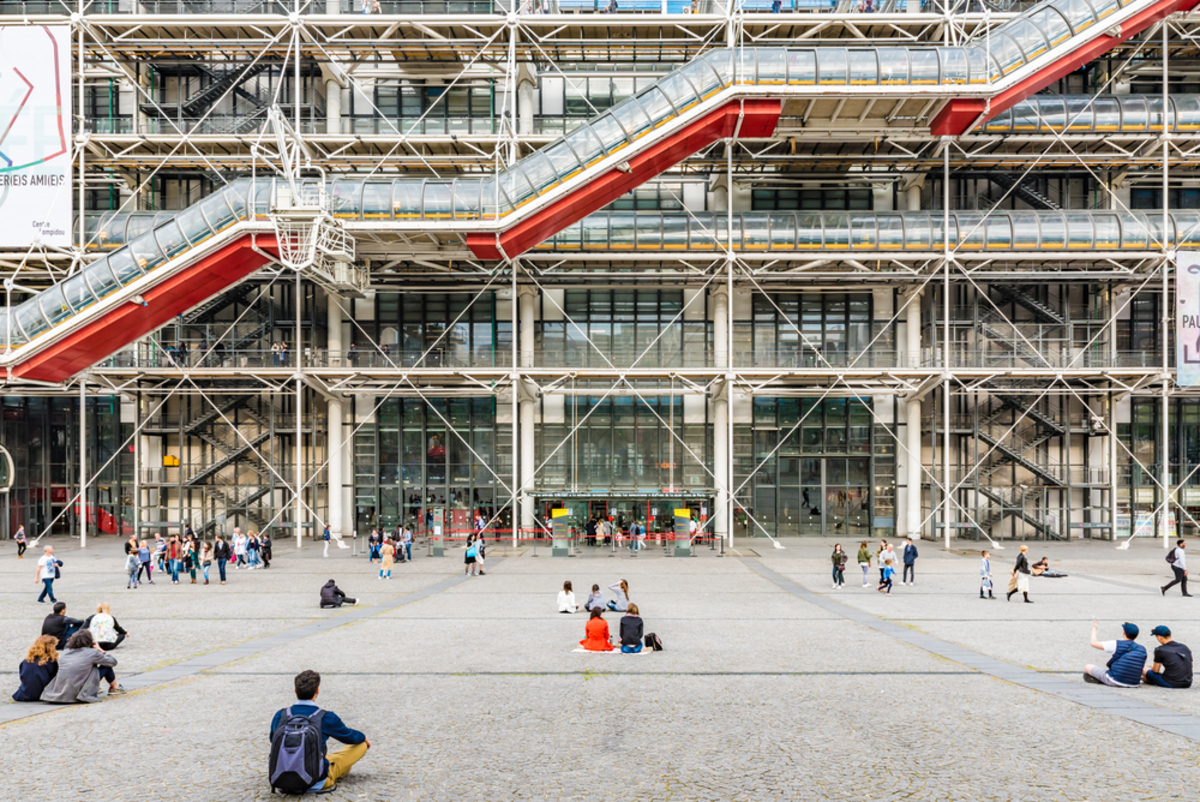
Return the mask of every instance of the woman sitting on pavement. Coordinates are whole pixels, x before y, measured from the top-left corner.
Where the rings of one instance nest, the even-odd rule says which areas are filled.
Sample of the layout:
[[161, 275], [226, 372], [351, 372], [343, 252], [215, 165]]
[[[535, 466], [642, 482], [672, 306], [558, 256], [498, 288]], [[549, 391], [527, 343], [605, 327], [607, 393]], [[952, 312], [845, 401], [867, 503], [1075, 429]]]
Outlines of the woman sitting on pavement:
[[102, 602], [97, 605], [97, 611], [84, 622], [83, 629], [90, 630], [97, 646], [106, 652], [114, 650], [128, 637], [129, 633], [123, 629], [112, 615], [108, 603]]
[[117, 665], [117, 660], [97, 647], [90, 630], [82, 629], [68, 639], [67, 648], [59, 654], [59, 668], [57, 674], [41, 695], [41, 701], [62, 704], [99, 702], [99, 680], [104, 679], [109, 683], [108, 694], [112, 695], [124, 693], [125, 689], [117, 684], [113, 667]]
[[559, 613], [577, 613], [580, 609], [575, 600], [571, 581], [565, 581], [563, 587], [558, 596], [558, 609]]
[[641, 652], [643, 647], [644, 628], [637, 605], [630, 602], [626, 615], [621, 620], [619, 625], [621, 652], [627, 654]]
[[591, 617], [585, 627], [586, 638], [579, 643], [586, 651], [608, 652], [614, 650], [614, 646], [611, 644], [609, 630], [607, 623], [602, 617], [603, 609], [594, 607], [591, 612]]
[[623, 579], [608, 588], [613, 591], [616, 597], [614, 601], [609, 601], [607, 606], [611, 611], [623, 612], [627, 610], [629, 603], [629, 587], [627, 581]]
[[28, 651], [26, 656], [19, 666], [20, 686], [12, 696], [14, 701], [23, 702], [34, 702], [39, 701], [45, 688], [55, 677], [58, 671], [58, 653], [56, 647], [57, 639], [47, 634], [38, 637]]
[[598, 585], [594, 584], [584, 606], [584, 610], [590, 611], [596, 608], [604, 609], [606, 606], [605, 598]]

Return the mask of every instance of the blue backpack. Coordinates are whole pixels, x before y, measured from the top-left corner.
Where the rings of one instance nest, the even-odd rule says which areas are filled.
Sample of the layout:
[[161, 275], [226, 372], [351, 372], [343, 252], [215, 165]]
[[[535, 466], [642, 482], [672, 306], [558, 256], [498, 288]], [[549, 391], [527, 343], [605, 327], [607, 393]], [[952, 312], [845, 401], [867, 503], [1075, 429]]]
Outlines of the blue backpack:
[[277, 790], [286, 794], [297, 795], [305, 793], [320, 779], [324, 769], [325, 753], [321, 732], [324, 711], [319, 709], [308, 715], [292, 713], [292, 708], [288, 707], [283, 712], [282, 720], [272, 738], [269, 760], [269, 776], [272, 793]]

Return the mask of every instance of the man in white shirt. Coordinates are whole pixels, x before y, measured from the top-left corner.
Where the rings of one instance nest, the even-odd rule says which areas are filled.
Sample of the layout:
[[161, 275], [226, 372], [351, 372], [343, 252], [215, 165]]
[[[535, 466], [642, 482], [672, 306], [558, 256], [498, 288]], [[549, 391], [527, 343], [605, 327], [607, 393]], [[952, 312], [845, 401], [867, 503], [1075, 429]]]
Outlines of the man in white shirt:
[[1166, 591], [1176, 584], [1180, 584], [1183, 597], [1188, 597], [1192, 595], [1187, 592], [1187, 573], [1185, 555], [1185, 543], [1184, 539], [1179, 539], [1175, 548], [1168, 554], [1167, 559], [1174, 573], [1174, 579], [1166, 585], [1161, 587], [1161, 593], [1165, 596]]
[[38, 603], [46, 603], [46, 596], [52, 604], [57, 602], [53, 592], [53, 586], [59, 562], [53, 555], [53, 546], [47, 545], [44, 550], [44, 556], [38, 559], [35, 584], [39, 582], [44, 586], [38, 598]]

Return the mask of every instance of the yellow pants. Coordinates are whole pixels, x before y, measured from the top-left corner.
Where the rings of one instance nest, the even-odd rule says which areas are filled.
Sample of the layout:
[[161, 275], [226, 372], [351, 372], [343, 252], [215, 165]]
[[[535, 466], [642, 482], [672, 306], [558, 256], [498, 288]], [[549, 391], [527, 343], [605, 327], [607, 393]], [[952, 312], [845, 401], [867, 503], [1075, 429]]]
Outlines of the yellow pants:
[[366, 742], [359, 744], [345, 746], [335, 752], [327, 754], [327, 760], [329, 764], [328, 773], [325, 787], [331, 787], [349, 774], [352, 766], [364, 756], [368, 749]]

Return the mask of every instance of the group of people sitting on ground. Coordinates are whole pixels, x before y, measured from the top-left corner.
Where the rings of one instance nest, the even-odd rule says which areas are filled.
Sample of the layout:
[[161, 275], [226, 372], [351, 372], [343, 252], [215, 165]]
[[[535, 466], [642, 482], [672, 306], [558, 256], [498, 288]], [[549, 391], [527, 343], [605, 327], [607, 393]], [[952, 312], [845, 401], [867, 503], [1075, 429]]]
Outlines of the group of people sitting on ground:
[[1193, 678], [1193, 659], [1189, 648], [1172, 638], [1171, 630], [1165, 625], [1158, 625], [1150, 631], [1159, 644], [1154, 651], [1152, 664], [1147, 668], [1147, 650], [1135, 642], [1140, 632], [1137, 625], [1127, 622], [1121, 625], [1121, 636], [1114, 640], [1101, 641], [1097, 639], [1098, 623], [1094, 620], [1090, 640], [1091, 647], [1113, 655], [1104, 667], [1088, 664], [1084, 670], [1084, 681], [1116, 687], [1134, 688], [1143, 683], [1171, 689], [1190, 688]]
[[[640, 653], [645, 646], [657, 651], [662, 649], [661, 642], [655, 633], [646, 634], [638, 606], [629, 600], [629, 584], [623, 579], [609, 586], [615, 597], [611, 601], [606, 600], [598, 585], [594, 585], [584, 606], [577, 605], [571, 581], [566, 581], [558, 596], [558, 613], [568, 614], [583, 611], [591, 613], [585, 628], [585, 638], [578, 643], [585, 651], [611, 652], [619, 646], [622, 653]], [[605, 610], [625, 613], [619, 623], [619, 639], [617, 644], [613, 644], [607, 623], [602, 616]]]
[[114, 669], [118, 662], [111, 654], [129, 635], [112, 614], [108, 603], [100, 602], [95, 613], [83, 621], [66, 615], [66, 603], [58, 602], [43, 622], [42, 633], [34, 642], [18, 669], [20, 685], [12, 697], [15, 701], [66, 704], [79, 702], [92, 703], [99, 701], [100, 680], [108, 682], [108, 696], [123, 694], [125, 690], [117, 681]]
[[594, 584], [586, 602], [581, 606], [577, 605], [571, 581], [566, 581], [558, 596], [558, 609], [560, 613], [574, 613], [582, 611], [591, 611], [598, 608], [602, 610], [606, 608], [612, 611], [625, 612], [629, 605], [629, 587], [627, 581], [623, 579], [609, 586], [609, 590], [614, 593], [614, 599], [607, 602], [598, 584]]

